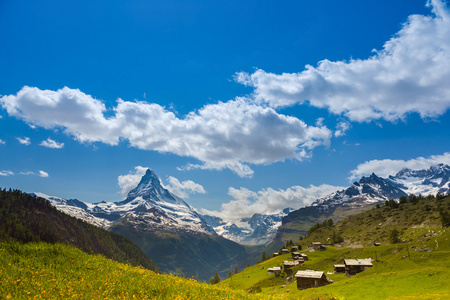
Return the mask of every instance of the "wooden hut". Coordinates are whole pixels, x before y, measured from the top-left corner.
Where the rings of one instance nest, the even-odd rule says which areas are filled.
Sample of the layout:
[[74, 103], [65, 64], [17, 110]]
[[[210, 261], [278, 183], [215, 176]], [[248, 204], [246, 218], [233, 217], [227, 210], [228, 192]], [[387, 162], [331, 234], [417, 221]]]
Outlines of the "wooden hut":
[[304, 259], [302, 260], [307, 261], [309, 259], [307, 255], [302, 253], [299, 255]]
[[273, 268], [269, 268], [267, 269], [269, 274], [277, 274], [281, 273], [281, 267], [271, 267]]
[[300, 263], [297, 261], [289, 261], [285, 260], [284, 262], [283, 260], [283, 265], [284, 269], [288, 269], [296, 266]]
[[345, 264], [336, 264], [335, 263], [334, 268], [335, 273], [344, 273], [345, 271]]
[[333, 282], [332, 280], [326, 277], [323, 271], [305, 270], [301, 270], [303, 271], [298, 271], [295, 276], [297, 280], [297, 288], [299, 289], [303, 289], [322, 286]]
[[288, 254], [289, 252], [289, 250], [287, 249], [282, 249], [282, 254]]
[[344, 259], [345, 269], [346, 275], [354, 275], [367, 269], [373, 266], [370, 258], [366, 259]]
[[322, 243], [320, 242], [313, 242], [308, 246], [308, 250], [311, 251], [319, 251], [327, 249], [322, 245]]
[[293, 252], [297, 252], [298, 250], [298, 246], [291, 246], [291, 250], [292, 254]]

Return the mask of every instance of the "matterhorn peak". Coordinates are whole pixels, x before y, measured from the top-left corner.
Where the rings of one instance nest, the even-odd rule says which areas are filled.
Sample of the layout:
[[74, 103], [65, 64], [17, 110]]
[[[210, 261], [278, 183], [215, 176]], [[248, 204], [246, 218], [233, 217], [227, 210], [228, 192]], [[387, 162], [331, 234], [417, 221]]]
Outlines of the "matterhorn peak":
[[173, 203], [178, 202], [184, 202], [180, 199], [171, 193], [161, 185], [160, 179], [158, 177], [151, 169], [147, 169], [146, 173], [141, 179], [138, 185], [128, 193], [126, 200], [122, 203], [126, 203], [140, 197], [145, 200], [148, 200], [154, 202], [169, 202]]

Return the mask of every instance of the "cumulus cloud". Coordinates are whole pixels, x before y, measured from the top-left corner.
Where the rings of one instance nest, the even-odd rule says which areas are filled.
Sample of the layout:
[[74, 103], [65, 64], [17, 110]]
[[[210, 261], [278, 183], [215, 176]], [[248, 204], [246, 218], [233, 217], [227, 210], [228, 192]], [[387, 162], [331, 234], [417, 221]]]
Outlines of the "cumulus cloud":
[[11, 171], [9, 170], [8, 170], [2, 170], [4, 171], [0, 171], [0, 176], [11, 176], [15, 174]]
[[118, 184], [121, 189], [121, 193], [124, 199], [125, 198], [126, 198], [129, 192], [138, 185], [141, 179], [149, 168], [140, 166], [136, 166], [134, 172], [130, 172], [126, 175], [122, 175], [118, 176]]
[[[31, 87], [24, 87], [15, 95], [3, 96], [0, 100], [1, 104], [10, 115], [21, 119], [28, 123], [49, 129], [60, 128], [80, 142], [101, 142], [112, 145], [118, 144], [120, 140], [126, 140], [132, 146], [140, 149], [171, 153], [181, 156], [192, 157], [202, 162], [188, 164], [185, 169], [199, 168], [204, 169], [220, 169], [228, 168], [243, 177], [252, 176], [253, 171], [248, 164], [266, 164], [291, 159], [301, 160], [311, 155], [311, 150], [320, 145], [329, 146], [332, 132], [324, 126], [309, 126], [297, 118], [277, 113], [273, 108], [257, 104], [245, 98], [237, 98], [231, 101], [208, 105], [179, 119], [175, 114], [156, 104], [118, 100], [115, 107], [108, 111], [102, 102], [75, 89], [65, 88], [56, 91], [42, 90]], [[105, 118], [106, 112], [111, 117]]]
[[366, 59], [353, 59], [333, 62], [325, 59], [319, 62], [317, 67], [307, 65], [304, 71], [297, 73], [272, 74], [259, 69], [250, 74], [244, 72], [236, 73], [235, 81], [255, 88], [253, 95], [256, 101], [268, 104], [273, 107], [288, 106], [307, 102], [314, 107], [325, 108], [337, 115], [344, 115], [353, 121], [362, 122], [380, 119], [394, 121], [405, 118], [408, 113], [419, 113], [422, 118], [436, 117], [445, 113], [450, 106], [450, 16], [450, 12], [445, 2], [438, 0], [430, 0], [427, 5], [431, 7], [432, 16], [411, 15], [398, 33], [385, 43], [382, 50], [373, 50], [374, 55]]
[[169, 175], [168, 180], [169, 184], [165, 185], [164, 186], [164, 187], [177, 196], [181, 198], [185, 199], [189, 198], [189, 194], [194, 194], [196, 193], [205, 194], [206, 192], [203, 187], [203, 186], [190, 180], [188, 180], [180, 182], [177, 178], [170, 176]]
[[351, 175], [348, 179], [352, 181], [371, 174], [373, 172], [379, 176], [384, 177], [393, 176], [401, 170], [407, 168], [414, 170], [427, 169], [430, 167], [441, 163], [450, 165], [450, 152], [447, 152], [441, 155], [433, 155], [427, 158], [421, 157], [409, 160], [390, 160], [392, 159], [374, 160], [368, 161], [358, 165], [357, 168], [351, 171]]
[[39, 169], [38, 176], [45, 178], [50, 176], [49, 175], [47, 172], [40, 170]]
[[342, 187], [323, 184], [319, 186], [310, 185], [309, 187], [294, 186], [284, 190], [275, 190], [271, 188], [267, 188], [256, 192], [242, 187], [238, 189], [230, 187], [227, 193], [234, 199], [226, 203], [223, 203], [220, 211], [211, 211], [204, 209], [200, 209], [201, 213], [220, 217], [224, 220], [239, 223], [242, 218], [251, 217], [254, 213], [267, 214], [275, 214], [280, 212], [284, 209], [288, 207], [296, 209], [309, 205], [315, 200], [338, 190], [343, 189]]
[[59, 143], [49, 138], [48, 139], [41, 142], [40, 145], [46, 147], [56, 149], [60, 149], [64, 147], [64, 143]]
[[23, 138], [17, 137], [17, 139], [19, 142], [19, 143], [27, 146], [31, 144], [30, 139], [29, 137], [25, 137]]
[[0, 140], [0, 144], [2, 144], [2, 145], [7, 143], [1, 139]]

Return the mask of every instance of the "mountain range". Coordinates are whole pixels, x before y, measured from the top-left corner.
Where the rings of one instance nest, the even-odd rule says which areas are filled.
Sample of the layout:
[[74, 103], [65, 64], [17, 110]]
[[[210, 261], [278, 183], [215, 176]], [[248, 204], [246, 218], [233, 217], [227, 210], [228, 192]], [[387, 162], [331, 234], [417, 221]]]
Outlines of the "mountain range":
[[123, 235], [131, 240], [137, 245], [154, 261], [163, 272], [172, 273], [187, 277], [194, 277], [200, 280], [207, 280], [217, 271], [223, 276], [232, 268], [236, 266], [241, 268], [253, 261], [245, 247], [218, 235], [208, 223], [184, 201], [163, 187], [158, 177], [152, 170], [148, 169], [136, 187], [129, 192], [125, 200], [118, 202], [110, 202], [88, 203], [73, 199], [66, 199], [49, 196], [39, 193], [33, 194], [46, 199], [58, 209], [68, 214], [84, 220], [95, 225]]
[[394, 176], [390, 176], [386, 178], [379, 177], [373, 173], [368, 177], [362, 177], [359, 182], [355, 182], [347, 188], [333, 193], [323, 198], [318, 199], [309, 206], [301, 208], [290, 213], [282, 219], [282, 224], [279, 228], [273, 240], [266, 248], [268, 252], [277, 250], [282, 244], [288, 240], [298, 240], [299, 236], [307, 234], [309, 228], [316, 224], [330, 218], [336, 222], [350, 216], [372, 208], [377, 204], [381, 204], [390, 199], [395, 199], [412, 194], [425, 196], [434, 195], [438, 193], [447, 194], [450, 192], [450, 166], [443, 164], [438, 164], [427, 169], [419, 170], [403, 169]]
[[164, 272], [169, 272], [188, 277], [193, 276], [201, 280], [208, 280], [216, 271], [223, 276], [234, 266], [241, 267], [256, 260], [244, 245], [266, 245], [267, 251], [277, 250], [286, 240], [297, 240], [300, 235], [305, 235], [311, 226], [331, 217], [335, 222], [370, 208], [389, 199], [394, 199], [411, 194], [420, 194], [425, 195], [438, 193], [447, 194], [450, 190], [449, 176], [450, 166], [441, 164], [424, 170], [403, 169], [394, 176], [382, 178], [374, 174], [362, 178], [345, 189], [337, 191], [315, 201], [309, 206], [297, 210], [286, 209], [277, 214], [269, 215], [255, 214], [249, 218], [240, 221], [249, 225], [244, 227], [225, 221], [218, 217], [200, 215], [184, 201], [163, 187], [155, 173], [149, 169], [135, 188], [129, 192], [125, 200], [118, 202], [87, 203], [74, 199], [67, 200], [38, 193], [34, 195], [47, 199], [58, 209], [95, 225], [126, 236], [139, 246]]

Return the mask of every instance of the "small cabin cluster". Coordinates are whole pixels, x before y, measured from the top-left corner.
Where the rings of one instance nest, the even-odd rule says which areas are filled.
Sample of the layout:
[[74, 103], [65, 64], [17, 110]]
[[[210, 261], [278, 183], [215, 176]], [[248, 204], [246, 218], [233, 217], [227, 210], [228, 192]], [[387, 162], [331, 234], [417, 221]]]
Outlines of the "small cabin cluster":
[[[326, 276], [324, 271], [308, 270], [299, 270], [295, 275], [297, 282], [297, 289], [304, 289], [323, 286], [334, 282]], [[299, 252], [299, 247], [293, 246], [289, 249], [283, 249], [279, 252], [275, 252], [274, 256], [290, 253], [293, 260], [283, 260], [283, 267], [278, 266], [267, 269], [269, 274], [280, 274], [283, 269], [288, 273], [292, 273], [291, 269], [303, 263], [308, 260], [308, 255]], [[337, 264], [333, 265], [335, 274], [338, 273], [344, 273], [348, 276], [354, 275], [367, 269], [368, 268], [372, 267], [372, 258], [358, 259], [344, 259], [344, 264]], [[308, 251], [321, 251], [326, 249], [322, 243], [318, 242], [312, 242], [308, 247]]]

